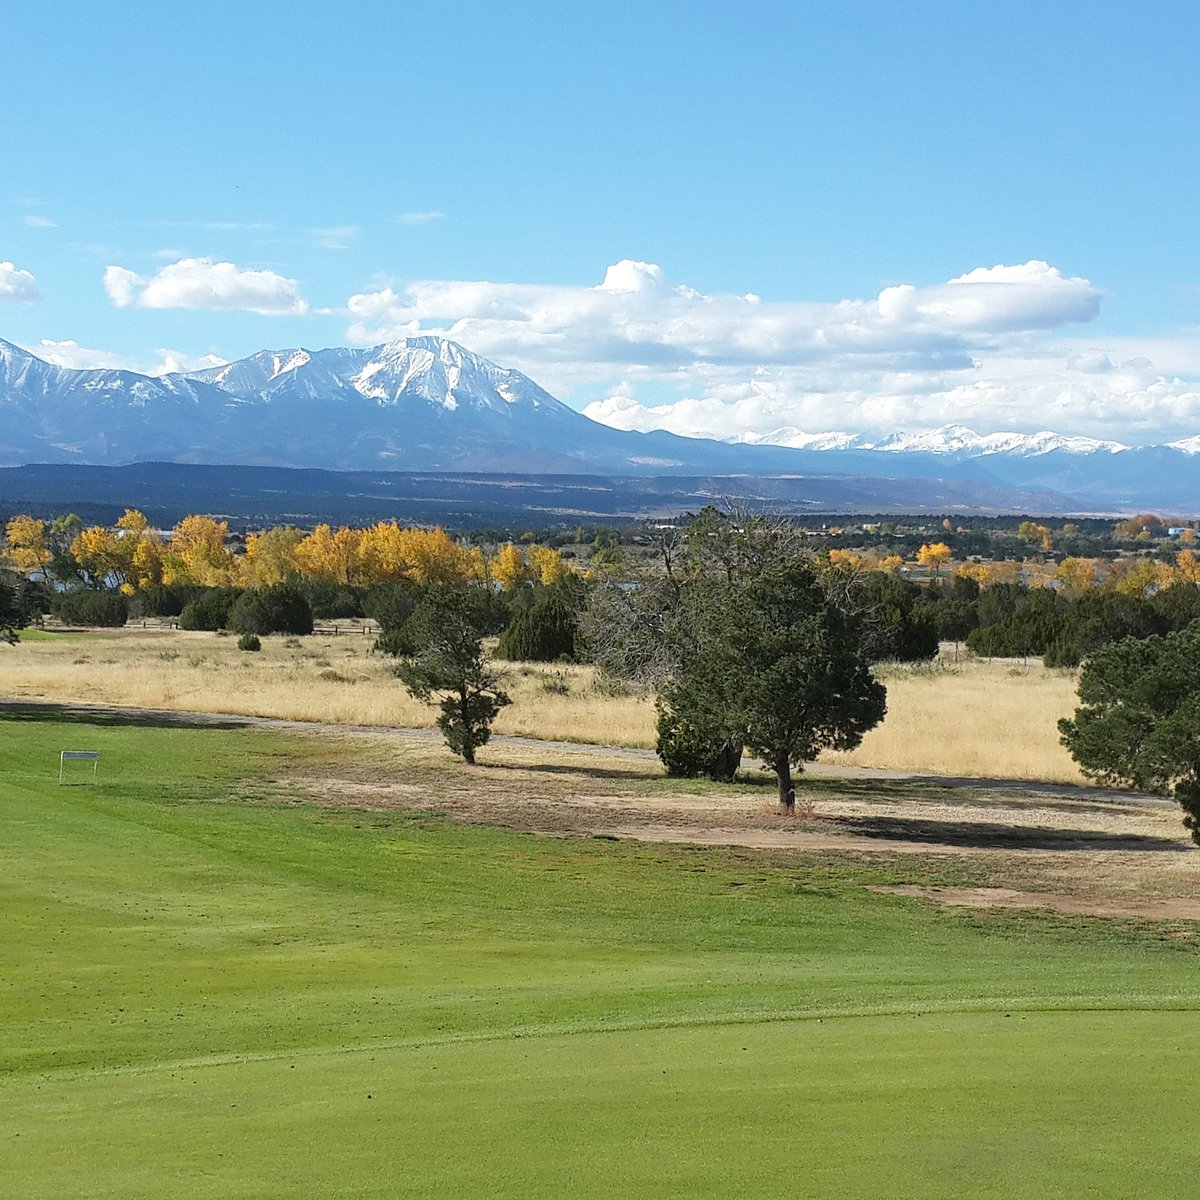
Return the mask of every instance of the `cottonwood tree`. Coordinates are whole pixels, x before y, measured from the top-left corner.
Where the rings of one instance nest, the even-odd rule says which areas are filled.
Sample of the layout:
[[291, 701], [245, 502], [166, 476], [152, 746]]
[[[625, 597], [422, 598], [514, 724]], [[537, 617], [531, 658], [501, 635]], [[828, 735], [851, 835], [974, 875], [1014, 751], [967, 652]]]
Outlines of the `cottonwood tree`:
[[1084, 663], [1078, 688], [1080, 704], [1073, 717], [1058, 722], [1063, 742], [1086, 775], [1098, 781], [1136, 787], [1175, 798], [1183, 810], [1185, 825], [1200, 844], [1200, 621], [1182, 630], [1162, 636], [1123, 639], [1103, 647]]
[[46, 522], [23, 513], [11, 518], [6, 525], [7, 556], [16, 570], [27, 577], [39, 573], [47, 577], [47, 569], [54, 556], [46, 537]]
[[951, 548], [943, 542], [922, 545], [918, 550], [917, 559], [918, 563], [923, 566], [931, 567], [935, 578], [939, 576], [941, 569], [952, 557]]
[[422, 604], [405, 626], [416, 648], [396, 666], [396, 674], [413, 697], [426, 702], [437, 699], [441, 713], [436, 722], [451, 750], [473, 765], [476, 750], [489, 741], [491, 723], [510, 699], [500, 686], [502, 675], [485, 661], [480, 633], [472, 620], [471, 596], [464, 592], [434, 592]]

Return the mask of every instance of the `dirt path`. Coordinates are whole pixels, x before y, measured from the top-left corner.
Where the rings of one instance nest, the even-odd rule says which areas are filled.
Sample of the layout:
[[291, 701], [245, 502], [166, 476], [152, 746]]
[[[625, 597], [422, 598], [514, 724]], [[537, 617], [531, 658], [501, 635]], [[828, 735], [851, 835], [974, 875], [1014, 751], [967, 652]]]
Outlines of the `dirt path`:
[[[2, 700], [0, 711], [33, 711], [103, 721], [121, 720], [141, 724], [237, 728], [260, 728], [302, 733], [349, 734], [442, 744], [442, 735], [434, 729], [356, 725], [178, 710], [16, 700]], [[817, 780], [875, 781], [994, 794], [1010, 793], [1016, 796], [1038, 796], [1174, 808], [1173, 802], [1145, 794], [1067, 783], [945, 775], [874, 768], [811, 763], [803, 774]], [[627, 760], [648, 765], [658, 761], [653, 750], [580, 742], [565, 742], [494, 734], [489, 745]], [[743, 766], [751, 771], [762, 764], [747, 756]]]

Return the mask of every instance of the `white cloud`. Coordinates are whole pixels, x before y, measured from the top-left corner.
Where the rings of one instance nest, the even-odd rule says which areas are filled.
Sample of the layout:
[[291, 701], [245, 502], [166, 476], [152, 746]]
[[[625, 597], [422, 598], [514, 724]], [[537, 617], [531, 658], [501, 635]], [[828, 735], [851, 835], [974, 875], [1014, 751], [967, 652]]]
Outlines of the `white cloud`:
[[704, 295], [690, 288], [668, 285], [659, 266], [626, 260], [609, 267], [601, 284], [591, 288], [461, 281], [424, 281], [408, 284], [401, 294], [392, 289], [352, 296], [347, 306], [354, 321], [348, 336], [362, 343], [385, 339], [414, 322], [439, 322], [480, 352], [529, 353], [543, 360], [582, 360], [659, 368], [699, 361], [753, 365], [823, 360], [841, 354], [855, 358], [908, 356], [940, 365], [947, 356], [966, 367], [977, 345], [1011, 333], [1028, 332], [1093, 318], [1099, 308], [1100, 294], [1086, 279], [1068, 278], [1043, 262], [976, 271], [941, 285], [921, 289], [907, 284], [889, 288], [872, 300], [849, 300], [834, 304], [762, 301], [755, 295]]
[[205, 309], [232, 309], [267, 315], [305, 314], [309, 303], [300, 296], [298, 282], [271, 271], [242, 269], [230, 262], [215, 262], [207, 258], [185, 258], [164, 267], [148, 278], [122, 267], [111, 265], [105, 271], [104, 284], [112, 303], [118, 307]]
[[225, 365], [227, 360], [212, 354], [198, 355], [167, 349], [155, 350], [156, 358], [149, 361], [140, 361], [106, 351], [82, 347], [72, 340], [43, 339], [38, 343], [24, 347], [43, 360], [59, 366], [76, 369], [130, 370], [145, 375], [158, 376], [171, 373], [196, 371], [210, 367]]
[[0, 261], [0, 304], [9, 303], [30, 303], [40, 300], [35, 278], [30, 271], [18, 268], [10, 261]]
[[626, 260], [608, 268], [601, 284], [591, 287], [432, 280], [359, 293], [348, 300], [348, 340], [363, 346], [423, 332], [439, 332], [504, 363], [518, 367], [567, 400], [604, 394], [583, 410], [597, 419], [622, 428], [666, 428], [682, 434], [728, 437], [792, 427], [808, 431], [889, 432], [955, 422], [973, 424], [982, 431], [1055, 429], [1132, 440], [1187, 435], [1200, 428], [1200, 349], [1187, 335], [1150, 343], [1069, 337], [1066, 327], [1095, 318], [1103, 296], [1093, 284], [1040, 260], [975, 268], [939, 284], [889, 286], [873, 298], [824, 303], [765, 301], [754, 295], [706, 294], [670, 283], [656, 264]]
[[358, 238], [361, 232], [360, 228], [356, 226], [335, 226], [314, 228], [307, 230], [308, 234], [318, 248], [337, 250], [347, 250]]
[[398, 215], [395, 219], [399, 224], [422, 224], [445, 219], [446, 214], [439, 211], [408, 211]]
[[33, 213], [24, 215], [23, 221], [26, 226], [31, 228], [52, 229], [58, 227], [56, 222], [46, 217]]

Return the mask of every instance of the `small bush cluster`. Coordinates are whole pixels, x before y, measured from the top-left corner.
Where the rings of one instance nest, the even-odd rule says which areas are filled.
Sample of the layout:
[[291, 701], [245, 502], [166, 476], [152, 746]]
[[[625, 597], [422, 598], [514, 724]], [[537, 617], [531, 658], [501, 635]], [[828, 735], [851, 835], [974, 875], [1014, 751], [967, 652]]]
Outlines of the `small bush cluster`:
[[239, 590], [228, 588], [215, 588], [206, 590], [186, 604], [179, 613], [179, 624], [182, 629], [213, 632], [229, 628], [230, 624], [230, 611], [241, 594]]
[[227, 624], [237, 633], [261, 635], [273, 633], [284, 633], [294, 635], [307, 635], [313, 631], [313, 612], [308, 602], [298, 589], [288, 584], [281, 584], [272, 587], [250, 590], [241, 594], [231, 607]]
[[97, 590], [80, 588], [58, 594], [53, 600], [53, 611], [64, 624], [107, 627], [122, 627], [127, 623], [129, 614], [128, 600], [117, 590]]

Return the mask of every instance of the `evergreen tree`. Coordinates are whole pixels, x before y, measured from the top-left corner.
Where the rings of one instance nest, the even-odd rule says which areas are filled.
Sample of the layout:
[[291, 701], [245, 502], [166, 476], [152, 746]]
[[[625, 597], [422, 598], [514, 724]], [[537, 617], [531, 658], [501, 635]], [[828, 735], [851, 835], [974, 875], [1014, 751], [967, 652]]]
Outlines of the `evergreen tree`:
[[433, 592], [404, 627], [410, 632], [416, 648], [396, 666], [396, 673], [411, 695], [423, 702], [438, 698], [440, 713], [436, 723], [451, 750], [473, 765], [476, 749], [489, 741], [491, 724], [502, 707], [511, 701], [499, 687], [502, 676], [485, 662], [480, 633], [473, 622], [470, 598], [465, 592], [448, 590]]
[[733, 740], [758, 755], [777, 775], [780, 804], [789, 809], [794, 808], [793, 768], [800, 770], [824, 749], [852, 749], [886, 714], [886, 689], [872, 676], [857, 619], [833, 601], [812, 567], [803, 559], [792, 557], [775, 564], [743, 585], [717, 591], [695, 617], [704, 624], [694, 654], [661, 693], [661, 708], [668, 726], [672, 721], [706, 731], [711, 740]]
[[1173, 796], [1184, 810], [1184, 823], [1200, 844], [1200, 621], [1181, 631], [1141, 639], [1127, 638], [1103, 647], [1083, 666], [1078, 689], [1080, 704], [1073, 717], [1058, 722], [1063, 742], [1087, 775], [1103, 782], [1122, 784]]

